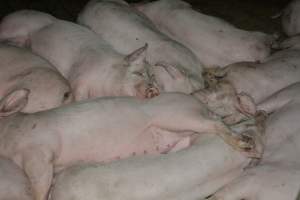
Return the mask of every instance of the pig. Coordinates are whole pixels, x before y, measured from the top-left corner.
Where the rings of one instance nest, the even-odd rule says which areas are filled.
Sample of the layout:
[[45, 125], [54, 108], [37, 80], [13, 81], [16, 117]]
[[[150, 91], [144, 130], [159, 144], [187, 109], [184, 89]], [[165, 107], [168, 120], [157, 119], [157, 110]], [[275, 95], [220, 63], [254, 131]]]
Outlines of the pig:
[[252, 117], [256, 114], [257, 110], [256, 104], [251, 96], [244, 92], [238, 93], [229, 81], [222, 81], [222, 82], [218, 82], [218, 84], [214, 83], [216, 85], [208, 85], [207, 88], [196, 91], [191, 94], [207, 106], [211, 110], [215, 113], [222, 117], [223, 122], [228, 125], [233, 125], [241, 121]]
[[[77, 101], [103, 96], [137, 96], [141, 98], [151, 97], [158, 94], [159, 91], [155, 88], [152, 80], [148, 72], [150, 65], [145, 61], [147, 44], [135, 50], [128, 55], [124, 55], [119, 53], [102, 39], [102, 38], [89, 29], [71, 22], [57, 19], [53, 20], [53, 16], [37, 11], [26, 10], [26, 16], [31, 16], [22, 24], [23, 20], [17, 21], [24, 16], [24, 11], [18, 11], [3, 19], [1, 24], [4, 24], [7, 29], [3, 29], [10, 32], [18, 38], [18, 27], [13, 27], [15, 21], [19, 22], [23, 35], [27, 36], [25, 44], [29, 48], [35, 53], [46, 59], [55, 66], [70, 83], [76, 100]], [[49, 24], [45, 22], [43, 27], [40, 23], [40, 29], [29, 25], [27, 31], [24, 27], [28, 24], [33, 24], [41, 22], [46, 17], [51, 17], [52, 23]], [[9, 37], [0, 39], [12, 42]]]
[[292, 36], [300, 33], [300, 1], [298, 0], [293, 0], [288, 4], [282, 12], [281, 15], [281, 20], [282, 28], [285, 34], [289, 36]]
[[20, 48], [6, 44], [0, 43], [0, 98], [3, 98], [9, 94], [17, 96], [16, 98], [21, 94], [24, 89], [30, 91], [27, 104], [20, 110], [25, 113], [31, 113], [54, 108], [72, 102], [73, 98], [71, 88], [67, 80], [57, 71], [55, 67], [45, 60], [26, 49]]
[[[28, 45], [29, 34], [32, 32], [37, 31], [42, 28], [53, 23], [55, 21], [55, 17], [52, 16], [46, 13], [42, 15], [41, 16], [39, 12], [33, 12], [30, 10], [20, 10], [20, 11], [8, 15], [3, 18], [0, 25], [0, 38], [3, 39], [10, 41], [13, 44], [20, 47], [24, 47], [24, 46]], [[31, 32], [27, 31], [30, 30]], [[31, 22], [34, 21], [34, 23]]]
[[266, 123], [266, 142], [264, 155], [259, 165], [243, 172], [240, 176], [217, 191], [209, 200], [238, 200], [242, 199], [253, 200], [280, 200], [284, 199], [293, 200], [298, 200], [298, 197], [300, 189], [300, 167], [299, 156], [300, 150], [299, 146], [300, 142], [300, 128], [298, 120], [300, 113], [300, 100], [299, 96], [300, 90], [300, 82], [287, 87], [282, 90], [277, 92], [262, 103], [257, 106], [264, 109], [271, 114]]
[[191, 50], [179, 43], [173, 40], [158, 30], [149, 19], [135, 9], [131, 7], [123, 0], [91, 0], [80, 13], [77, 20], [79, 24], [85, 25], [94, 31], [121, 53], [127, 54], [145, 43], [149, 44], [147, 55], [148, 60], [153, 67], [154, 73], [153, 73], [161, 92], [183, 92], [187, 94], [196, 90], [204, 87], [202, 76], [203, 65], [199, 59], [194, 54]]
[[299, 101], [300, 97], [300, 92], [299, 94], [300, 88], [300, 82], [299, 82], [292, 84], [278, 91], [264, 100], [265, 101], [260, 102], [257, 107], [259, 110], [263, 110], [267, 112], [268, 113], [272, 113], [282, 108], [283, 107], [288, 105], [296, 101]]
[[274, 48], [276, 49], [289, 49], [300, 50], [300, 34], [293, 36], [286, 39], [279, 43], [277, 44], [279, 45]]
[[116, 200], [120, 199], [125, 200], [137, 200], [141, 199], [154, 200], [158, 199], [169, 200], [196, 200], [206, 197], [225, 184], [237, 177], [242, 173], [244, 168], [248, 166], [250, 160], [233, 151], [218, 138], [211, 135], [200, 135], [191, 147], [180, 151], [165, 155], [155, 156], [143, 156], [131, 158], [106, 164], [89, 164], [73, 166], [63, 171], [56, 176], [53, 188], [50, 194], [51, 200], [81, 200], [88, 196], [89, 200]]
[[223, 20], [212, 16], [206, 15], [192, 9], [189, 3], [179, 0], [159, 0], [148, 3], [141, 3], [135, 4], [135, 7], [149, 18], [151, 19], [158, 29], [170, 37], [186, 46], [192, 50], [200, 61], [207, 67], [214, 67], [218, 66], [222, 67], [236, 62], [247, 61], [260, 61], [269, 56], [272, 43], [274, 42], [275, 37], [261, 32], [247, 31], [239, 29]]
[[285, 49], [287, 50], [278, 51], [261, 63], [249, 62], [242, 62], [236, 63], [229, 65], [224, 68], [211, 68], [206, 70], [205, 75], [205, 79], [211, 87], [219, 83], [228, 82], [233, 86], [238, 93], [245, 93], [251, 96], [256, 105], [279, 90], [284, 88], [287, 86], [300, 81], [300, 50], [294, 49]]
[[45, 200], [53, 177], [53, 173], [70, 166], [80, 163], [107, 162], [137, 155], [167, 153], [188, 147], [199, 133], [209, 133], [216, 134], [235, 150], [240, 152], [242, 157], [257, 158], [262, 157], [263, 147], [260, 138], [259, 132], [241, 131], [237, 133], [224, 124], [214, 113], [209, 111], [202, 103], [190, 95], [179, 93], [165, 93], [153, 98], [144, 100], [133, 97], [108, 97], [82, 101], [47, 111], [24, 115], [18, 112], [26, 101], [29, 92], [25, 90], [17, 99], [15, 95], [9, 95], [0, 101], [0, 112], [11, 114], [0, 120], [0, 155], [9, 158], [25, 171], [30, 180], [35, 200]]
[[14, 163], [10, 160], [6, 158], [2, 157], [0, 157], [0, 199], [3, 200], [33, 200], [33, 197], [31, 192], [30, 183], [28, 179], [22, 170]]
[[[161, 92], [181, 92], [187, 94], [193, 94], [197, 91], [204, 89], [204, 85], [202, 75], [203, 70], [196, 70], [200, 65], [189, 61], [197, 59], [191, 59], [193, 54], [186, 50], [176, 42], [170, 39], [162, 33], [158, 31], [155, 27], [145, 16], [129, 6], [124, 0], [91, 0], [81, 12], [78, 17], [78, 22], [92, 29], [109, 42], [117, 49], [124, 53], [128, 52], [142, 43], [146, 41], [149, 45], [148, 57], [150, 62], [154, 65], [151, 69], [157, 86]], [[223, 117], [228, 117], [227, 124], [235, 123], [239, 120], [237, 116], [242, 116], [235, 106], [242, 107], [239, 105], [251, 105], [251, 101], [238, 102], [238, 97], [234, 95], [235, 102], [230, 105], [231, 110], [228, 109], [218, 113], [217, 109], [207, 102], [203, 101], [210, 108], [215, 112]], [[218, 104], [219, 100], [214, 100], [213, 104]], [[166, 49], [160, 50], [163, 44]], [[200, 92], [198, 92], [194, 97], [198, 97]], [[133, 33], [128, 35], [128, 30]], [[224, 107], [229, 107], [229, 105], [225, 105]], [[232, 94], [235, 95], [234, 91]]]

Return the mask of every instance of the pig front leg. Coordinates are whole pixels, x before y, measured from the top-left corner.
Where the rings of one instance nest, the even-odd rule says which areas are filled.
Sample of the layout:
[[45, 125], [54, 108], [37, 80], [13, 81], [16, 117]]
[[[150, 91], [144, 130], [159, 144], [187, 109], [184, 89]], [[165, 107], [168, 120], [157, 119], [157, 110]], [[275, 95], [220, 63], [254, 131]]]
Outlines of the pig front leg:
[[253, 158], [260, 158], [262, 153], [259, 150], [261, 149], [257, 149], [257, 142], [255, 134], [250, 134], [247, 132], [239, 134], [235, 133], [223, 124], [220, 122], [216, 122], [212, 123], [210, 122], [212, 127], [211, 130], [206, 130], [210, 132], [206, 132], [209, 133], [215, 134], [219, 136], [228, 144], [233, 148], [238, 151], [239, 151], [244, 154], [248, 157]]
[[176, 152], [183, 149], [190, 147], [195, 139], [197, 138], [197, 135], [193, 132], [180, 132], [180, 134], [175, 132], [164, 129], [163, 129], [156, 127], [152, 127], [148, 130], [150, 130], [151, 134], [154, 139], [157, 146], [156, 145], [156, 150], [160, 152], [158, 153], [163, 153]]
[[48, 192], [50, 188], [53, 176], [53, 162], [52, 164], [53, 158], [54, 158], [52, 153], [44, 149], [38, 148], [33, 148], [29, 150], [24, 150], [26, 151], [23, 155], [23, 168], [28, 177], [30, 181], [33, 193], [35, 200], [47, 200]]
[[257, 111], [255, 115], [247, 120], [244, 121], [229, 127], [237, 133], [242, 133], [245, 137], [249, 137], [253, 139], [254, 138], [256, 151], [261, 155], [256, 158], [252, 159], [252, 160], [248, 166], [248, 167], [252, 167], [258, 165], [264, 151], [265, 145], [264, 146], [265, 127], [267, 116], [267, 114], [263, 111]]

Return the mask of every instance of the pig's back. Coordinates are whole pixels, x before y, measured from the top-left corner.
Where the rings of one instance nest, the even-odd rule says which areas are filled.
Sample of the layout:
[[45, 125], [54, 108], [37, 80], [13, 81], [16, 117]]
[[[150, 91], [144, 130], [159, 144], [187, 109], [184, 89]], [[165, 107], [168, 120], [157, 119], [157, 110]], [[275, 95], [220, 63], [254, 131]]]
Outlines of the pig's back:
[[103, 49], [102, 53], [109, 51], [113, 54], [116, 54], [109, 45], [103, 40], [94, 33], [86, 28], [76, 24], [62, 20], [58, 20], [57, 22], [41, 30], [31, 37], [33, 37], [32, 43], [31, 43], [33, 51], [45, 58], [55, 66], [56, 66], [61, 73], [67, 78], [73, 65], [80, 61], [82, 55], [85, 56], [84, 52], [89, 49], [94, 49], [101, 50]]
[[196, 74], [201, 74], [202, 70], [202, 65], [190, 49], [187, 48], [159, 31], [149, 19], [141, 13], [134, 9], [126, 5], [118, 3], [108, 2], [102, 2], [95, 5], [91, 4], [86, 7], [80, 14], [78, 19], [79, 23], [87, 26], [103, 37], [103, 39], [109, 42], [115, 49], [123, 54], [129, 54], [135, 49], [139, 48], [148, 42], [149, 46], [147, 55], [147, 59], [151, 64], [155, 64], [158, 62], [166, 62], [175, 66], [190, 70], [191, 71]]

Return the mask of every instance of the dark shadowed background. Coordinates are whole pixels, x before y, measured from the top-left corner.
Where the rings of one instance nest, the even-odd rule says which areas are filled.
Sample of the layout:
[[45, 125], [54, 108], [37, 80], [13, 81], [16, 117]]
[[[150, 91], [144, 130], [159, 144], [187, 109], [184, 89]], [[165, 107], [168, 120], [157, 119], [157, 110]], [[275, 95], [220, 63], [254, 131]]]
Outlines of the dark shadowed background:
[[[252, 30], [261, 30], [269, 33], [280, 32], [280, 26], [279, 19], [271, 19], [272, 16], [280, 12], [280, 11], [290, 0], [186, 0], [191, 3], [195, 9], [199, 10], [204, 13], [220, 17], [243, 29]], [[11, 12], [22, 9], [34, 9], [47, 12], [59, 18], [74, 21], [78, 13], [89, 0], [1, 0], [0, 7], [0, 18]], [[139, 0], [128, 0], [128, 2], [139, 2]]]

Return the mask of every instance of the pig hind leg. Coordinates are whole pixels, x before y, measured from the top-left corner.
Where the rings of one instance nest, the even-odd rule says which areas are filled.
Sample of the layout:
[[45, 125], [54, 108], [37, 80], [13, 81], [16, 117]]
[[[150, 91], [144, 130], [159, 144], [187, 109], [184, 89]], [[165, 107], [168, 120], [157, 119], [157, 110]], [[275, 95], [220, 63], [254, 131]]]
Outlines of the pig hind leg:
[[182, 132], [178, 133], [164, 129], [163, 129], [156, 127], [151, 127], [150, 131], [153, 137], [156, 141], [157, 146], [157, 150], [161, 153], [165, 153], [174, 152], [184, 149], [192, 145], [192, 143], [196, 138], [197, 137], [194, 132]]
[[44, 150], [39, 148], [34, 148], [36, 149], [28, 150], [26, 151], [23, 157], [23, 168], [28, 177], [30, 181], [35, 200], [47, 200], [48, 191], [49, 191], [51, 184], [53, 176], [53, 154]]
[[260, 158], [261, 156], [261, 151], [260, 153], [258, 149], [256, 149], [256, 142], [257, 142], [256, 138], [261, 138], [255, 135], [260, 133], [256, 133], [250, 134], [236, 133], [231, 130], [222, 122], [217, 120], [207, 119], [203, 118], [201, 115], [197, 117], [197, 115], [192, 115], [190, 116], [185, 116], [185, 117], [181, 124], [182, 124], [182, 129], [186, 131], [192, 131], [196, 133], [204, 133], [215, 134], [219, 136], [228, 144], [236, 150], [241, 152], [247, 156], [247, 157], [256, 158]]

